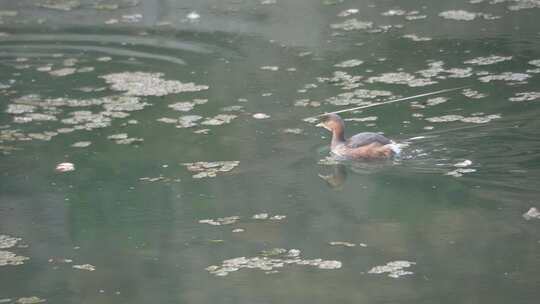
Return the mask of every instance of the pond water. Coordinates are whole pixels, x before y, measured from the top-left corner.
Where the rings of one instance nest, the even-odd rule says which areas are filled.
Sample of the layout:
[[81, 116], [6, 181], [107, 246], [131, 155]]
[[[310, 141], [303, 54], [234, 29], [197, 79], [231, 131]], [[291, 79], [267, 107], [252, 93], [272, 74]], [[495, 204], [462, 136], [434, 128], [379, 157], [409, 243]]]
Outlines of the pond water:
[[[309, 0], [207, 0], [201, 1], [145, 0], [80, 1], [76, 0], [3, 0], [0, 7], [0, 303], [406, 303], [536, 303], [540, 295], [540, 213], [540, 175], [540, 27], [540, 0], [385, 1]], [[307, 118], [326, 112], [461, 86], [459, 90], [343, 114], [349, 135], [363, 131], [381, 132], [403, 145], [401, 157], [385, 162], [337, 163], [329, 158], [329, 134]]]

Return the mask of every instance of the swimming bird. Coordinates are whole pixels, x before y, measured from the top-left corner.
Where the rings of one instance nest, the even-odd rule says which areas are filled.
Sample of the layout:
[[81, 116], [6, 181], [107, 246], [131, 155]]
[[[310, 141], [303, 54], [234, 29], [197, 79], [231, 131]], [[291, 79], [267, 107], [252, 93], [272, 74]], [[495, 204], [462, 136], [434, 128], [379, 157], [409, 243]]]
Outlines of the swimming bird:
[[341, 158], [350, 160], [373, 159], [387, 159], [399, 153], [399, 149], [393, 141], [380, 134], [371, 132], [363, 132], [346, 139], [344, 134], [345, 124], [342, 118], [336, 114], [329, 114], [324, 116], [322, 122], [316, 125], [326, 129], [332, 132], [331, 146], [331, 152]]

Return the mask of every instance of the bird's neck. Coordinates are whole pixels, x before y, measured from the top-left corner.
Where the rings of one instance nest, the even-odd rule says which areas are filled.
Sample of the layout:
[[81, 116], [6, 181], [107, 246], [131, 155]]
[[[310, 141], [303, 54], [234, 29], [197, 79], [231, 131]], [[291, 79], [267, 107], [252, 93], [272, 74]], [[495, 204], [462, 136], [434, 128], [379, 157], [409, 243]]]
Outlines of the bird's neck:
[[343, 128], [339, 129], [339, 128], [335, 129], [334, 129], [332, 133], [332, 137], [331, 146], [332, 148], [342, 144], [345, 143], [344, 131]]

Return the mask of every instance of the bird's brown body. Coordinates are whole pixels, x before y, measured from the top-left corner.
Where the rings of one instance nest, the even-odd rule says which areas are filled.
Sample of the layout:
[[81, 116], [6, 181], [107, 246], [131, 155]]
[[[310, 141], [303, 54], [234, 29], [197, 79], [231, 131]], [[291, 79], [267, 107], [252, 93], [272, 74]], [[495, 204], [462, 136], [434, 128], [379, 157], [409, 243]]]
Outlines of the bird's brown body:
[[392, 141], [382, 135], [377, 133], [367, 132], [359, 133], [345, 140], [344, 131], [345, 126], [342, 118], [335, 114], [328, 114], [318, 126], [321, 126], [332, 132], [331, 149], [332, 153], [342, 158], [354, 160], [367, 159], [386, 159], [392, 157], [396, 152]]

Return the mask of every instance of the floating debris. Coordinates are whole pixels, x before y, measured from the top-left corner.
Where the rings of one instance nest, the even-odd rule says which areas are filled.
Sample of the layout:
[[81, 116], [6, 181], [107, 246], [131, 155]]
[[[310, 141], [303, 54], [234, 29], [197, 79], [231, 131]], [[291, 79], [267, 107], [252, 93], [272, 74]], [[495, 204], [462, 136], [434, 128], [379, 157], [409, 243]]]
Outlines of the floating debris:
[[338, 13], [337, 17], [346, 17], [359, 13], [359, 9], [348, 9]]
[[198, 21], [196, 20], [200, 19], [200, 15], [195, 11], [190, 12], [186, 17], [189, 20], [193, 22], [194, 21]]
[[373, 23], [371, 22], [366, 22], [360, 21], [355, 18], [351, 19], [349, 19], [341, 23], [333, 24], [329, 26], [333, 29], [339, 29], [347, 31], [356, 30], [362, 30], [369, 29], [373, 27]]
[[407, 12], [405, 10], [399, 9], [392, 9], [382, 13], [381, 15], [386, 16], [402, 16], [406, 14]]
[[66, 76], [73, 74], [78, 70], [74, 68], [63, 68], [61, 69], [49, 71], [49, 74], [53, 76], [61, 77]]
[[188, 115], [179, 117], [177, 123], [176, 128], [188, 128], [193, 127], [197, 125], [195, 122], [198, 121], [204, 117], [197, 115]]
[[429, 37], [422, 37], [418, 36], [415, 34], [407, 34], [402, 36], [402, 37], [409, 39], [416, 42], [430, 41], [433, 39]]
[[456, 163], [455, 165], [454, 163], [454, 167], [463, 168], [463, 167], [467, 167], [471, 165], [472, 165], [472, 161], [468, 160], [464, 160], [464, 161]]
[[206, 135], [210, 133], [210, 129], [201, 129], [193, 131], [194, 134], [201, 134]]
[[4, 266], [8, 265], [15, 266], [24, 264], [24, 261], [29, 260], [29, 258], [24, 256], [19, 256], [14, 253], [8, 251], [0, 250], [0, 266]]
[[500, 74], [494, 75], [488, 75], [477, 78], [482, 82], [488, 83], [492, 81], [507, 81], [520, 84], [526, 83], [526, 80], [530, 78], [532, 76], [528, 75], [530, 74], [520, 73], [505, 72]]
[[[512, 11], [517, 11], [525, 9], [540, 8], [540, 2], [537, 0], [526, 0], [522, 1], [518, 0], [514, 0], [515, 4], [508, 6], [508, 9]], [[494, 1], [496, 0], [492, 0]]]
[[237, 229], [233, 229], [232, 232], [235, 233], [240, 233], [245, 231], [245, 229], [239, 228], [235, 228]]
[[125, 133], [118, 133], [120, 134], [116, 134], [108, 136], [107, 138], [114, 141], [118, 144], [130, 144], [139, 143], [144, 141], [144, 139], [140, 138], [128, 138], [128, 135]]
[[448, 19], [462, 21], [470, 21], [475, 19], [476, 17], [476, 13], [470, 12], [463, 10], [448, 10], [450, 11], [446, 11], [439, 13], [439, 16], [443, 18]]
[[403, 270], [404, 268], [408, 268], [416, 264], [415, 262], [403, 261], [393, 261], [386, 264], [386, 265], [374, 267], [367, 272], [370, 274], [377, 274], [388, 273], [388, 277], [394, 278], [398, 278], [402, 276], [415, 274], [412, 272]]
[[57, 165], [55, 169], [58, 172], [65, 172], [74, 171], [75, 169], [75, 167], [73, 163], [65, 162]]
[[263, 220], [268, 219], [269, 216], [268, 213], [259, 213], [261, 214], [256, 214], [251, 217], [254, 219], [259, 219]]
[[360, 82], [363, 77], [361, 76], [353, 76], [348, 74], [348, 73], [341, 71], [337, 71], [333, 73], [333, 77], [319, 77], [318, 80], [320, 82], [326, 82], [331, 83], [337, 86], [341, 86], [344, 89], [354, 89], [362, 85]]
[[42, 0], [38, 2], [37, 1], [36, 6], [55, 10], [70, 11], [76, 8], [80, 7], [81, 4], [79, 0]]
[[523, 92], [519, 93], [516, 93], [515, 96], [510, 98], [509, 100], [512, 101], [532, 101], [538, 99], [540, 99], [540, 92]]
[[446, 97], [434, 97], [436, 98], [431, 98], [426, 101], [426, 105], [429, 106], [433, 106], [444, 103], [450, 99]]
[[21, 239], [21, 238], [12, 237], [8, 235], [0, 235], [0, 249], [7, 249], [15, 246]]
[[342, 93], [334, 97], [331, 97], [325, 100], [331, 104], [340, 106], [345, 105], [367, 105], [372, 102], [365, 99], [375, 99], [379, 97], [389, 97], [393, 94], [389, 91], [377, 90], [357, 89], [351, 92]]
[[253, 114], [252, 117], [256, 119], [266, 119], [270, 118], [270, 115], [268, 115], [264, 113], [255, 113], [257, 114]]
[[95, 271], [95, 266], [94, 266], [90, 264], [84, 264], [80, 265], [73, 265], [72, 267], [76, 269], [84, 270], [89, 271]]
[[68, 264], [73, 262], [73, 260], [72, 259], [62, 258], [51, 258], [47, 260], [49, 261], [47, 262], [52, 263], [57, 263]]
[[201, 105], [207, 103], [208, 99], [195, 99], [191, 102], [180, 102], [169, 105], [167, 106], [177, 111], [181, 111], [186, 112], [191, 111], [194, 107], [196, 105]]
[[447, 175], [455, 177], [460, 177], [464, 175], [464, 174], [476, 172], [476, 169], [468, 168], [458, 168], [458, 169], [448, 172], [444, 175]]
[[231, 217], [227, 217], [212, 219], [207, 219], [199, 220], [199, 223], [202, 223], [211, 225], [215, 226], [228, 225], [236, 223], [240, 218], [239, 216], [229, 216]]
[[32, 304], [46, 302], [46, 300], [35, 296], [31, 296], [33, 297], [22, 297], [18, 299], [17, 300], [15, 303], [20, 304]]
[[77, 142], [71, 145], [73, 147], [80, 148], [84, 148], [90, 146], [92, 143], [89, 141], [79, 141], [81, 142]]
[[213, 117], [209, 118], [208, 118], [202, 122], [201, 123], [201, 124], [206, 125], [214, 125], [212, 126], [227, 124], [237, 117], [237, 115], [227, 114], [219, 114]]
[[356, 244], [348, 242], [338, 241], [333, 241], [328, 243], [332, 246], [338, 246], [351, 247], [355, 247], [356, 245]]
[[438, 83], [428, 78], [417, 78], [413, 75], [408, 73], [402, 72], [391, 72], [389, 73], [384, 73], [378, 76], [374, 76], [367, 79], [367, 82], [370, 83], [379, 82], [393, 84], [405, 84], [411, 87], [425, 86]]
[[276, 71], [280, 70], [279, 69], [279, 67], [275, 66], [264, 66], [260, 67], [261, 70]]
[[241, 163], [238, 161], [216, 161], [212, 162], [204, 162], [186, 163], [182, 164], [187, 167], [188, 171], [193, 172], [197, 172], [197, 174], [193, 175], [193, 178], [198, 179], [208, 177], [215, 177], [219, 173], [227, 172], [230, 171], [239, 165]]
[[346, 68], [355, 67], [363, 64], [364, 62], [364, 61], [356, 59], [350, 59], [352, 60], [347, 60], [340, 63], [334, 65], [335, 67]]
[[304, 131], [303, 129], [299, 128], [287, 128], [282, 130], [283, 133], [292, 134], [296, 134], [298, 135], [303, 133]]
[[488, 96], [487, 94], [484, 94], [474, 90], [470, 89], [464, 89], [462, 92], [463, 95], [469, 98], [475, 99], [479, 99], [484, 98]]
[[527, 212], [523, 214], [523, 218], [526, 220], [536, 219], [540, 219], [540, 212], [537, 208], [533, 207], [531, 207]]
[[139, 96], [161, 96], [184, 92], [194, 92], [208, 89], [209, 87], [205, 85], [197, 85], [193, 83], [183, 83], [179, 81], [169, 80], [162, 79], [163, 75], [162, 73], [132, 72], [124, 72], [122, 73], [115, 73], [101, 76], [107, 83], [111, 85], [111, 89], [119, 91], [126, 91], [126, 95]]
[[287, 250], [282, 248], [274, 248], [274, 249], [263, 251], [260, 256], [245, 258], [247, 257], [241, 257], [225, 260], [220, 266], [214, 265], [208, 267], [205, 269], [215, 276], [227, 276], [229, 273], [237, 271], [241, 269], [258, 269], [264, 271], [268, 274], [275, 273], [275, 269], [282, 268], [288, 265], [304, 265], [317, 267], [317, 268], [326, 270], [333, 269], [338, 269], [342, 267], [341, 261], [316, 259], [302, 259], [300, 255], [300, 250], [296, 249]]
[[484, 57], [479, 57], [463, 62], [466, 64], [470, 64], [482, 66], [483, 65], [489, 65], [505, 61], [511, 60], [514, 56], [502, 56], [490, 55], [492, 56]]
[[472, 123], [485, 123], [489, 122], [494, 119], [498, 119], [502, 117], [498, 114], [491, 114], [493, 115], [480, 116], [466, 117], [459, 115], [446, 115], [435, 117], [426, 118], [427, 121], [436, 123], [445, 122], [453, 122], [458, 121]]
[[126, 23], [136, 23], [141, 21], [143, 17], [143, 15], [141, 14], [133, 14], [131, 15], [122, 15], [121, 20]]
[[36, 107], [31, 105], [19, 104], [9, 104], [8, 107], [5, 112], [11, 114], [16, 114], [31, 113], [35, 111]]

